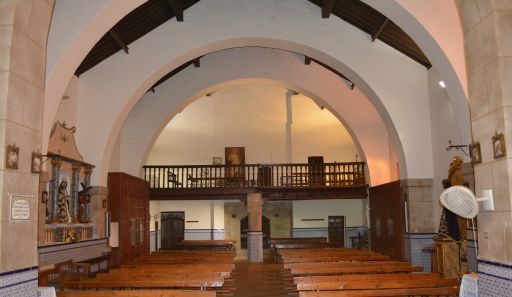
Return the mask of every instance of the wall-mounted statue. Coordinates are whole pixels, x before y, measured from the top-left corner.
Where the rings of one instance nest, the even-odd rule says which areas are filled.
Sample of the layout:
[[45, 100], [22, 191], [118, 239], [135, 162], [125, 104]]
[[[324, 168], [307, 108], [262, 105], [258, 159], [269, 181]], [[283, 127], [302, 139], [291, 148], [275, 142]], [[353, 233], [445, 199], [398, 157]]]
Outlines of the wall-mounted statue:
[[82, 190], [78, 192], [79, 210], [79, 215], [78, 213], [80, 223], [90, 223], [90, 217], [88, 211], [89, 207], [88, 206], [91, 200], [91, 196], [89, 192], [89, 190], [93, 187], [89, 187], [83, 183], [81, 183], [82, 189]]
[[69, 223], [69, 211], [66, 192], [67, 192], [67, 185], [68, 183], [66, 178], [63, 178], [59, 186], [58, 191], [58, 196], [57, 203], [58, 209], [57, 216], [58, 220], [62, 223]]

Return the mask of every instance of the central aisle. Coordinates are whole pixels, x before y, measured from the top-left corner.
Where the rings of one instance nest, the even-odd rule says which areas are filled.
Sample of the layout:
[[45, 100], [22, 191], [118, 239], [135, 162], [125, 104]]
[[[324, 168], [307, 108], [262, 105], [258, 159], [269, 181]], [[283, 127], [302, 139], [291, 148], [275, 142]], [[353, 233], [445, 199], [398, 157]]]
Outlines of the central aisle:
[[278, 297], [283, 296], [283, 297], [287, 296], [290, 291], [285, 289], [287, 285], [281, 274], [281, 269], [282, 265], [277, 264], [273, 262], [251, 263], [243, 261], [245, 262], [237, 262], [234, 277], [234, 286], [236, 289], [234, 292], [234, 297], [242, 297], [271, 296]]

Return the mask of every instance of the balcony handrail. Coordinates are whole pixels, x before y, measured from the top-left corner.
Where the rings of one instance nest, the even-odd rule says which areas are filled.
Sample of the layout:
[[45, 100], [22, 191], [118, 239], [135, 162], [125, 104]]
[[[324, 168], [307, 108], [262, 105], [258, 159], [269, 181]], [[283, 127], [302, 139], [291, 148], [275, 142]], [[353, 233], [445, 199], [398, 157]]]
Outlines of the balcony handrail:
[[150, 183], [150, 188], [223, 188], [272, 187], [330, 187], [359, 186], [366, 185], [365, 168], [365, 162], [334, 162], [330, 163], [269, 163], [221, 165], [143, 165], [145, 179]]
[[365, 165], [365, 162], [335, 162], [331, 163], [320, 163], [316, 164], [308, 163], [259, 163], [243, 164], [233, 165], [225, 164], [215, 165], [211, 164], [207, 165], [153, 165], [144, 165], [143, 168], [176, 168], [187, 167], [191, 168], [214, 167], [242, 167], [265, 166], [315, 166], [322, 165], [326, 166], [331, 165], [353, 165], [358, 164]]

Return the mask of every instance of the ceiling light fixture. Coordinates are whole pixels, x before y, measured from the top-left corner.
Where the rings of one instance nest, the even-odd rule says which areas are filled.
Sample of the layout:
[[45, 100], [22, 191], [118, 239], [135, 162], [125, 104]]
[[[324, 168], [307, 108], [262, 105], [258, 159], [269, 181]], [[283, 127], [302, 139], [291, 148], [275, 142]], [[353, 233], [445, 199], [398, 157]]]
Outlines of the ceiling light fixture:
[[441, 80], [440, 82], [439, 80], [439, 84], [442, 88], [446, 88], [446, 86], [445, 82]]

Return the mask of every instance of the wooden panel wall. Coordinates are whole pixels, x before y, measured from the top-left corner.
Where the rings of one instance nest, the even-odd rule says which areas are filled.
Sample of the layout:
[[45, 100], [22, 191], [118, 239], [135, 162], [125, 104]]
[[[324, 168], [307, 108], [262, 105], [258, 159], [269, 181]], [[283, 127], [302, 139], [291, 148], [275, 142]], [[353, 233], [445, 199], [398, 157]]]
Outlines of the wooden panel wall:
[[394, 259], [403, 259], [404, 255], [404, 235], [405, 231], [404, 218], [404, 206], [403, 199], [400, 188], [400, 181], [397, 181], [370, 188], [369, 194], [370, 214], [370, 231], [371, 249], [378, 252], [388, 255]]
[[149, 225], [150, 221], [149, 206], [149, 184], [144, 180], [134, 176], [119, 172], [112, 172], [108, 174], [108, 190], [109, 198], [108, 209], [111, 213], [111, 222], [119, 222], [119, 247], [112, 248], [111, 261], [110, 265], [115, 266], [128, 263], [135, 258], [149, 254]]

